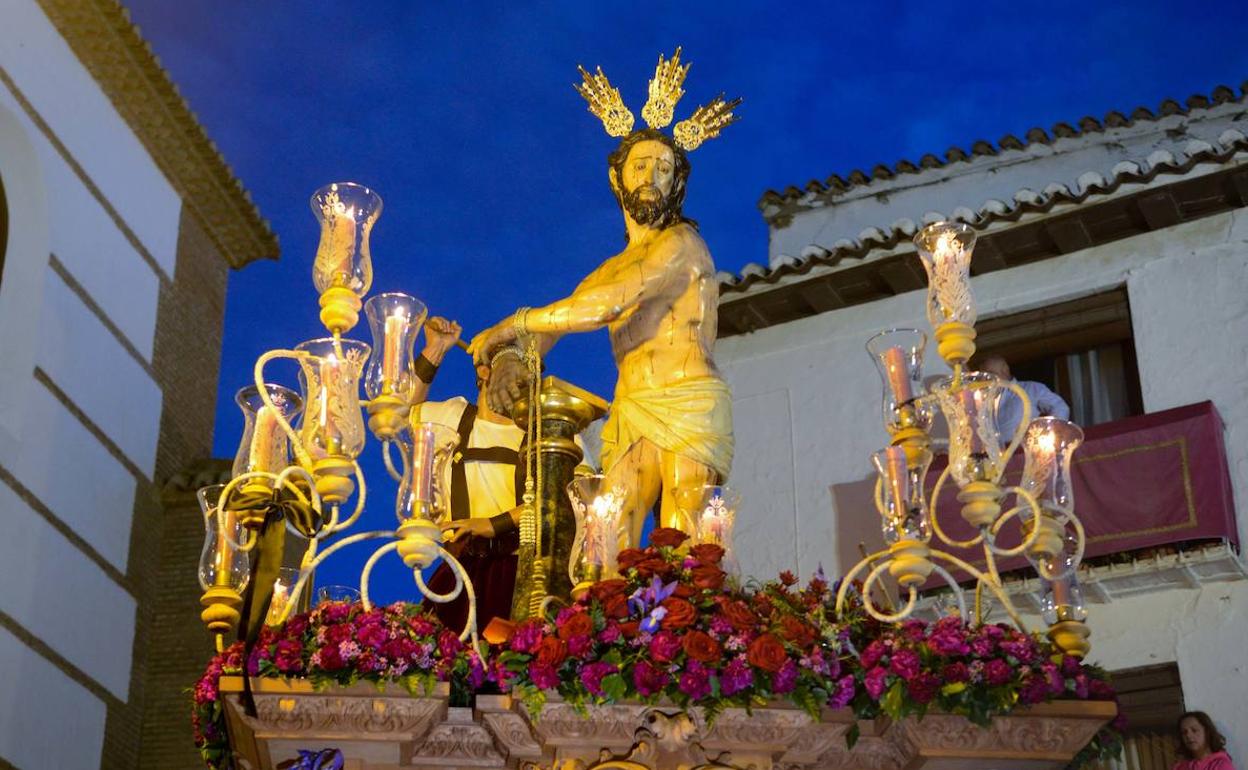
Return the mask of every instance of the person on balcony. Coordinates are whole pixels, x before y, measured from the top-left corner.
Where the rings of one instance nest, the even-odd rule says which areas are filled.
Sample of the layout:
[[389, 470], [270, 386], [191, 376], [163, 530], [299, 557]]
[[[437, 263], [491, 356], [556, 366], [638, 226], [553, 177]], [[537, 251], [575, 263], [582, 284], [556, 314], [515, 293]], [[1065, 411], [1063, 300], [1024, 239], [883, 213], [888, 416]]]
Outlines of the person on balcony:
[[1225, 739], [1217, 730], [1208, 714], [1202, 711], [1189, 711], [1181, 716], [1177, 724], [1179, 742], [1178, 755], [1183, 758], [1173, 766], [1172, 770], [1234, 770], [1234, 766], [1229, 756], [1225, 751]]
[[[1070, 420], [1070, 407], [1061, 397], [1042, 383], [1033, 381], [1015, 381], [1008, 363], [1002, 356], [992, 355], [984, 359], [980, 366], [980, 370], [994, 375], [1004, 382], [1015, 382], [1024, 390], [1032, 404], [1032, 417], [1053, 416], [1063, 420]], [[1021, 399], [1012, 391], [1004, 390], [1000, 398], [997, 413], [997, 426], [1003, 445], [1011, 440], [1023, 416], [1023, 407]]]

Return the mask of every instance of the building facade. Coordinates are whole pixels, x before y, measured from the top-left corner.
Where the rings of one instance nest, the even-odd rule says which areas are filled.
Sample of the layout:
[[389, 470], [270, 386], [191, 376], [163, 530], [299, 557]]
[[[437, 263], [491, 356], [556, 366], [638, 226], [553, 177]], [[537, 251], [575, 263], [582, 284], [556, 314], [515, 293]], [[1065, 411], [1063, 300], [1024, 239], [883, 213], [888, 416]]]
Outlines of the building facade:
[[[143, 714], [153, 692], [169, 694], [150, 684], [149, 669], [159, 669], [163, 655], [151, 652], [155, 601], [172, 581], [194, 581], [194, 560], [176, 576], [160, 575], [160, 546], [172, 531], [196, 539], [197, 518], [169, 519], [159, 493], [167, 480], [210, 452], [228, 269], [277, 255], [277, 241], [115, 0], [13, 0], [5, 4], [0, 32], [0, 255], [0, 516], [6, 527], [0, 546], [0, 763], [23, 768], [137, 767], [143, 739]], [[174, 695], [184, 722], [187, 702], [182, 682]]]
[[[733, 389], [737, 451], [731, 483], [745, 496], [736, 527], [744, 573], [767, 576], [796, 563], [807, 576], [819, 565], [839, 575], [859, 559], [858, 543], [880, 548], [879, 518], [870, 502], [869, 454], [887, 443], [879, 408], [881, 384], [863, 346], [873, 333], [898, 326], [930, 331], [923, 312], [926, 281], [910, 238], [932, 221], [957, 220], [973, 225], [980, 239], [971, 265], [981, 352], [1006, 355], [1020, 379], [1045, 380], [1072, 402], [1078, 420], [1118, 437], [1143, 425], [1177, 419], [1172, 409], [1211, 402], [1219, 417], [1216, 459], [1200, 467], [1230, 479], [1211, 510], [1197, 510], [1189, 482], [1185, 515], [1218, 519], [1198, 539], [1180, 522], [1145, 551], [1107, 555], [1087, 569], [1094, 661], [1166, 680], [1170, 696], [1139, 696], [1179, 702], [1152, 710], [1159, 730], [1175, 706], [1205, 709], [1230, 733], [1232, 755], [1242, 759], [1248, 743], [1239, 726], [1248, 710], [1248, 660], [1237, 651], [1248, 625], [1248, 586], [1236, 551], [1240, 536], [1248, 530], [1248, 254], [1248, 111], [1244, 89], [1219, 88], [1210, 95], [1084, 120], [947, 152], [766, 194], [759, 204], [771, 232], [768, 263], [748, 265], [739, 276], [722, 275], [717, 359]], [[1190, 470], [1186, 456], [1160, 466], [1159, 479], [1183, 485]], [[1104, 509], [1103, 500], [1075, 502], [1086, 523]], [[942, 373], [932, 345], [927, 373]], [[1035, 587], [1022, 580], [1014, 588], [1024, 598]]]

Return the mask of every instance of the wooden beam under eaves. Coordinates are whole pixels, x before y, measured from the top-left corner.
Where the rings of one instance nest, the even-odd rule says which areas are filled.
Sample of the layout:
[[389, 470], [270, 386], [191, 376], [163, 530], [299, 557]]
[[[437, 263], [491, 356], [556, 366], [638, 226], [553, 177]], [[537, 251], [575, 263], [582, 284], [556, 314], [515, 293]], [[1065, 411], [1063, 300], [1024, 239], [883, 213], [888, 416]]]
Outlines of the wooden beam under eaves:
[[1162, 190], [1155, 193], [1144, 195], [1138, 199], [1137, 206], [1147, 225], [1150, 230], [1155, 230], [1179, 224], [1183, 219], [1180, 209], [1172, 194], [1167, 190]]
[[1008, 266], [994, 238], [984, 238], [977, 241], [972, 258], [970, 270], [972, 275], [977, 275], [998, 270], [1005, 270]]
[[881, 264], [878, 271], [880, 277], [894, 294], [902, 294], [925, 287], [925, 281], [923, 277], [913, 264], [915, 257], [911, 256]]
[[806, 303], [814, 313], [822, 313], [843, 307], [847, 304], [827, 278], [822, 278], [809, 281], [799, 285], [796, 292]]
[[1044, 227], [1045, 231], [1061, 254], [1067, 254], [1088, 248], [1093, 245], [1093, 240], [1083, 221], [1077, 217], [1068, 217], [1064, 219], [1047, 222]]

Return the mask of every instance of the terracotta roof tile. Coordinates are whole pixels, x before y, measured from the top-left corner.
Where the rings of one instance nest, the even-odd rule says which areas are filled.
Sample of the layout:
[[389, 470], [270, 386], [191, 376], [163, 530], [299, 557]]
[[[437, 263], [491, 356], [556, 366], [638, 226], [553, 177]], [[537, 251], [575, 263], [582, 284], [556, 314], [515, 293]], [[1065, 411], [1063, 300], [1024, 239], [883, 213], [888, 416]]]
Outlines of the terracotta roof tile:
[[[1053, 182], [1039, 192], [1025, 187], [1015, 192], [1011, 202], [988, 198], [975, 210], [965, 207], [957, 207], [949, 215], [936, 211], [924, 212], [921, 225], [952, 219], [963, 221], [981, 230], [995, 222], [1015, 218], [1021, 214], [1047, 211], [1059, 203], [1083, 203], [1092, 196], [1112, 193], [1124, 184], [1147, 182], [1161, 175], [1183, 175], [1199, 163], [1225, 163], [1236, 153], [1248, 150], [1248, 136], [1239, 129], [1227, 129], [1219, 137], [1216, 143], [1193, 138], [1179, 151], [1157, 149], [1144, 160], [1122, 160], [1112, 168], [1108, 179], [1099, 172], [1088, 171], [1080, 175], [1073, 186]], [[904, 218], [895, 220], [887, 229], [869, 227], [862, 230], [855, 239], [839, 239], [829, 247], [813, 244], [803, 249], [801, 258], [778, 258], [776, 266], [770, 269], [756, 263], [748, 264], [739, 277], [720, 272], [722, 294], [744, 292], [757, 282], [773, 283], [788, 275], [804, 273], [816, 265], [834, 265], [846, 258], [863, 259], [876, 249], [890, 248], [913, 236], [920, 223]], [[957, 148], [951, 148], [949, 155], [962, 152]]]
[[[1106, 128], [1128, 127], [1140, 121], [1152, 121], [1171, 116], [1188, 114], [1189, 110], [1200, 110], [1235, 101], [1248, 95], [1248, 79], [1240, 84], [1240, 93], [1238, 97], [1232, 88], [1222, 85], [1217, 86], [1210, 95], [1194, 94], [1186, 100], [1186, 108], [1174, 99], [1166, 99], [1160, 104], [1156, 113], [1143, 106], [1136, 107], [1128, 117], [1119, 111], [1111, 111], [1101, 120], [1089, 115], [1079, 119], [1076, 127], [1064, 122], [1055, 124], [1051, 130], [1052, 136], [1041, 127], [1034, 127], [1026, 131], [1022, 140], [1012, 135], [1006, 135], [995, 145], [984, 140], [977, 140], [968, 152], [958, 147], [951, 147], [945, 153], [945, 161], [930, 153], [921, 156], [918, 166], [923, 169], [938, 168], [948, 164], [996, 154], [999, 150], [1020, 150], [1032, 144], [1049, 144], [1055, 139], [1070, 138], [1083, 134], [1103, 132]], [[876, 166], [870, 176], [856, 169], [850, 173], [844, 186], [828, 185], [832, 192], [841, 192], [851, 187], [868, 185], [877, 180], [891, 179], [895, 174], [880, 174], [879, 170], [888, 168], [882, 164]], [[793, 202], [807, 194], [809, 188], [803, 191], [791, 186], [781, 193], [771, 190], [764, 192], [759, 203], [760, 207]], [[908, 167], [903, 169], [903, 160], [894, 167], [898, 173], [911, 171]], [[839, 178], [835, 174], [828, 179]]]

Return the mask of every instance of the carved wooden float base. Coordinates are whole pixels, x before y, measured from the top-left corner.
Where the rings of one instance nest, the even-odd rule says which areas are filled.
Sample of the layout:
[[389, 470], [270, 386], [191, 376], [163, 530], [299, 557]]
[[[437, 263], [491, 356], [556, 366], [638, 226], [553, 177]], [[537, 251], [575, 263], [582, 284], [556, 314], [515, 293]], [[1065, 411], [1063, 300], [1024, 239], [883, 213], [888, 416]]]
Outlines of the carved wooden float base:
[[1020, 709], [981, 728], [958, 716], [932, 712], [923, 719], [859, 721], [860, 738], [852, 751], [846, 748], [845, 735], [855, 721], [849, 710], [828, 711], [815, 723], [804, 712], [782, 704], [752, 710], [728, 709], [708, 728], [699, 712], [689, 716], [672, 707], [623, 704], [591, 709], [589, 719], [553, 697], [535, 723], [521, 705], [505, 696], [478, 696], [475, 709], [449, 707], [445, 685], [427, 697], [414, 698], [395, 686], [381, 693], [370, 683], [316, 692], [306, 681], [254, 680], [257, 717], [245, 716], [241, 702], [242, 678], [223, 677], [220, 684], [230, 740], [241, 770], [271, 770], [303, 749], [341, 748], [348, 770], [450, 769], [485, 768], [524, 770], [1042, 770], [1062, 768], [1116, 713], [1112, 702], [1062, 701]]

